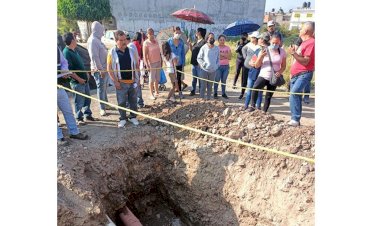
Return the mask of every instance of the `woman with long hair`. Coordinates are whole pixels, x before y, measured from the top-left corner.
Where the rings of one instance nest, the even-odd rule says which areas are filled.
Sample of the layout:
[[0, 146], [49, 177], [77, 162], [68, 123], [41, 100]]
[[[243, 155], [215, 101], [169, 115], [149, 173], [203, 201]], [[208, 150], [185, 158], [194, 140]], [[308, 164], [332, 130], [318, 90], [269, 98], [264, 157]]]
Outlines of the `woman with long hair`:
[[175, 97], [174, 95], [175, 91], [178, 87], [178, 80], [176, 77], [176, 66], [178, 62], [178, 58], [176, 56], [172, 51], [168, 42], [164, 42], [162, 45], [162, 58], [166, 68], [165, 70], [165, 74], [169, 76], [172, 87], [170, 91], [169, 92], [167, 99], [173, 102], [175, 102]]

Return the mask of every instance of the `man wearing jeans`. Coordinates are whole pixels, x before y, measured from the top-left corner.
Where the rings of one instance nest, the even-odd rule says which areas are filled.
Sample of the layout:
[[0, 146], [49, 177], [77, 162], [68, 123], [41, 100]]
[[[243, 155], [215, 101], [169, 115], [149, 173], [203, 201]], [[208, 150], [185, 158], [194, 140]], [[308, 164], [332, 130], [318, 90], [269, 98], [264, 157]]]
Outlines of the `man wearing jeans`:
[[[111, 49], [108, 54], [107, 61], [107, 69], [111, 79], [115, 84], [118, 106], [126, 108], [127, 101], [130, 109], [137, 112], [137, 84], [135, 79], [136, 77], [137, 62], [136, 62], [134, 50], [130, 47], [127, 46], [127, 39], [125, 33], [119, 30], [115, 32], [115, 36], [116, 46]], [[127, 116], [125, 110], [119, 109], [120, 119], [118, 126], [120, 129], [126, 125]], [[136, 126], [139, 124], [136, 118], [136, 114], [131, 112], [128, 120]]]
[[199, 90], [200, 86], [201, 80], [198, 79], [201, 70], [199, 65], [197, 61], [197, 57], [200, 50], [203, 45], [206, 44], [205, 37], [206, 33], [206, 29], [202, 28], [198, 28], [196, 33], [197, 41], [192, 45], [189, 38], [189, 41], [188, 39], [189, 48], [192, 52], [191, 58], [192, 70], [193, 79], [192, 80], [192, 89], [190, 93], [190, 97], [195, 95], [197, 80], [199, 84]]
[[[107, 50], [105, 46], [101, 41], [101, 37], [103, 36], [104, 30], [103, 26], [97, 21], [94, 21], [91, 26], [92, 30], [92, 33], [87, 42], [89, 54], [91, 61], [91, 71], [97, 86], [97, 93], [98, 99], [108, 102], [107, 93], [107, 89], [109, 81], [109, 77], [107, 73], [103, 71], [107, 69], [106, 68]], [[100, 115], [105, 117], [106, 113], [106, 107], [104, 103], [99, 103], [100, 107]]]
[[[63, 114], [68, 130], [69, 130], [70, 138], [75, 139], [84, 140], [88, 138], [88, 136], [80, 133], [75, 120], [69, 100], [68, 96], [64, 89], [58, 87], [57, 92], [57, 104], [59, 108]], [[68, 63], [64, 56], [59, 48], [57, 48], [57, 70], [68, 70]], [[57, 141], [59, 146], [65, 146], [69, 144], [67, 140], [65, 140], [61, 129], [57, 124]], [[67, 73], [57, 72], [57, 79], [58, 84], [63, 85], [65, 81], [69, 76]]]
[[[197, 57], [197, 60], [201, 68], [201, 73], [200, 78], [206, 79], [209, 80], [214, 81], [215, 79], [216, 70], [219, 68], [220, 64], [220, 60], [219, 53], [220, 55], [219, 47], [214, 45], [215, 40], [214, 35], [213, 33], [209, 33], [207, 41], [207, 44], [206, 44], [201, 48]], [[207, 100], [210, 100], [212, 91], [213, 82], [206, 81], [201, 79], [200, 97], [206, 100], [205, 95], [205, 91], [207, 86]]]
[[[289, 48], [290, 54], [295, 58], [290, 71], [291, 75], [290, 86], [290, 92], [295, 93], [302, 93], [305, 89], [312, 79], [314, 70], [315, 41], [314, 36], [315, 25], [314, 22], [307, 22], [303, 24], [303, 25], [299, 35], [302, 39], [302, 43], [296, 52], [294, 45]], [[290, 94], [290, 100], [291, 120], [288, 124], [292, 126], [299, 126], [302, 112], [302, 96], [297, 94]]]
[[[72, 89], [76, 91], [90, 96], [89, 78], [87, 72], [82, 71], [85, 70], [84, 64], [82, 59], [78, 53], [75, 49], [77, 46], [77, 42], [72, 33], [67, 33], [64, 38], [64, 43], [65, 41], [66, 46], [63, 51], [64, 56], [68, 62], [70, 70], [80, 70], [83, 72], [73, 72], [71, 78], [70, 85]], [[83, 116], [86, 121], [96, 121], [92, 116], [92, 112], [90, 109], [91, 99], [82, 96], [74, 93], [75, 111], [75, 116], [78, 125], [84, 124]]]

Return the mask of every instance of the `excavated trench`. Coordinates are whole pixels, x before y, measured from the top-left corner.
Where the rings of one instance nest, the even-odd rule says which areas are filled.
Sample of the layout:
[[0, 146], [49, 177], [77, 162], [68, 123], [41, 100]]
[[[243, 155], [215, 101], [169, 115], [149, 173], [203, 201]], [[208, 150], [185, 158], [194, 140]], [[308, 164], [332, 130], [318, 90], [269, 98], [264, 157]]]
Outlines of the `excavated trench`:
[[[81, 144], [59, 149], [58, 164], [58, 225], [107, 225], [106, 214], [118, 225], [124, 225], [118, 216], [122, 208], [127, 206], [143, 225], [265, 225], [314, 225], [314, 166], [301, 160], [290, 159], [222, 141], [209, 137], [146, 120], [141, 127], [135, 128], [131, 127], [124, 131], [108, 129], [107, 133], [95, 143]], [[234, 115], [234, 108], [229, 115], [224, 115], [223, 122], [219, 116], [223, 115], [224, 106], [209, 106], [216, 110], [208, 112], [209, 108], [198, 105], [194, 111], [184, 110], [195, 113], [191, 120], [179, 122], [208, 131], [218, 130], [221, 135], [234, 136], [241, 131], [240, 139], [253, 141], [275, 147], [282, 145], [292, 152], [296, 149], [299, 154], [310, 157], [314, 148], [314, 129], [305, 127], [298, 129], [283, 127], [280, 133], [273, 133], [272, 129], [256, 120], [245, 121], [242, 115]], [[279, 126], [271, 117], [257, 113], [253, 118], [264, 117], [265, 123], [273, 121], [269, 127]], [[166, 114], [163, 118], [179, 119], [175, 114], [184, 114], [182, 105], [181, 110], [173, 111], [170, 115]], [[251, 134], [247, 127], [251, 128], [253, 121], [256, 125], [256, 132]], [[113, 141], [105, 144], [101, 139]], [[202, 119], [197, 120], [198, 112]]]

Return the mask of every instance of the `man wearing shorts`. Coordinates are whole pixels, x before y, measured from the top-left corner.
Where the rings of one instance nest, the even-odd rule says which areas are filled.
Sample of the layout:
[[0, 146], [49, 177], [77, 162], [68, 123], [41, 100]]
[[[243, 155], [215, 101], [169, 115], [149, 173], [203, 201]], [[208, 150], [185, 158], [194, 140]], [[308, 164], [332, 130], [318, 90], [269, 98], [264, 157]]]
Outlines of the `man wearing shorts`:
[[161, 59], [159, 44], [158, 43], [154, 36], [154, 31], [151, 27], [147, 29], [148, 39], [144, 41], [143, 46], [143, 54], [144, 62], [146, 66], [148, 71], [150, 71], [149, 76], [149, 86], [151, 95], [150, 99], [155, 100], [159, 95], [158, 88], [158, 84], [160, 80], [160, 69], [162, 64]]

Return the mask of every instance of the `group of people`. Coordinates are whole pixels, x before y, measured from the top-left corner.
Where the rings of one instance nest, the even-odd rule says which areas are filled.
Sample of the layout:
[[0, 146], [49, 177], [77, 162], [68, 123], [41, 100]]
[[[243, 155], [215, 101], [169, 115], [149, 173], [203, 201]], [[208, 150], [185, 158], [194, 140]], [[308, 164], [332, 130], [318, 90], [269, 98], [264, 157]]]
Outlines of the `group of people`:
[[[184, 98], [182, 91], [186, 88], [183, 71], [186, 59], [185, 44], [189, 46], [191, 53], [191, 59], [193, 80], [190, 96], [195, 96], [198, 84], [200, 97], [206, 100], [211, 99], [212, 93], [214, 98], [218, 98], [218, 84], [221, 80], [222, 97], [228, 99], [225, 86], [229, 72], [231, 56], [231, 48], [225, 44], [227, 37], [223, 35], [218, 36], [218, 45], [215, 44], [215, 35], [203, 28], [198, 28], [196, 34], [197, 40], [193, 43], [188, 39], [186, 44], [181, 38], [182, 32], [178, 26], [173, 31], [173, 36], [160, 45], [155, 38], [153, 29], [148, 27], [146, 38], [144, 33], [137, 31], [132, 40], [128, 33], [119, 30], [115, 32], [115, 39], [116, 45], [108, 51], [101, 41], [105, 28], [96, 20], [92, 25], [92, 33], [88, 40], [88, 49], [91, 60], [91, 74], [94, 78], [97, 86], [97, 95], [100, 100], [107, 101], [107, 87], [111, 81], [115, 87], [118, 105], [136, 112], [139, 107], [144, 107], [144, 101], [142, 97], [140, 80], [142, 76], [141, 69], [149, 70], [149, 81], [150, 99], [154, 100], [160, 96], [158, 85], [160, 78], [160, 70], [163, 68], [166, 75], [170, 80], [172, 87], [167, 96], [168, 101], [176, 101], [175, 92], [179, 91], [178, 98]], [[241, 68], [242, 70], [242, 89], [240, 99], [246, 94], [244, 109], [250, 111], [261, 108], [262, 92], [254, 91], [245, 88], [276, 90], [276, 86], [269, 83], [272, 76], [280, 77], [286, 68], [286, 51], [282, 48], [283, 38], [280, 32], [276, 31], [274, 22], [270, 21], [268, 25], [268, 31], [261, 34], [257, 31], [250, 34], [244, 34], [235, 50], [238, 55], [236, 62], [235, 87]], [[314, 69], [314, 22], [306, 22], [300, 31], [300, 42], [290, 47], [289, 52], [295, 58], [291, 68], [290, 92], [301, 93], [310, 85]], [[84, 69], [83, 61], [75, 50], [77, 43], [73, 33], [67, 33], [64, 37], [65, 47], [62, 51], [59, 47], [57, 64], [61, 71], [57, 72], [58, 83], [69, 78], [71, 88], [76, 91], [90, 96], [89, 75]], [[94, 121], [90, 107], [91, 100], [74, 93], [75, 121], [67, 97], [62, 89], [58, 89], [58, 106], [63, 113], [69, 129], [70, 137], [81, 139], [88, 138], [79, 132], [77, 125], [85, 124], [85, 121]], [[302, 95], [290, 94], [290, 107], [292, 115], [289, 125], [295, 126], [299, 125], [302, 109]], [[126, 111], [119, 109], [120, 118], [118, 124], [119, 128], [124, 127], [128, 121], [135, 125], [140, 124], [132, 111], [128, 117]], [[266, 92], [263, 111], [268, 110], [273, 92]], [[105, 104], [100, 103], [100, 116], [107, 115]], [[58, 141], [64, 143], [62, 132], [58, 126]], [[65, 70], [78, 70], [77, 72], [61, 73]], [[249, 35], [250, 41], [246, 40]]]

